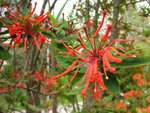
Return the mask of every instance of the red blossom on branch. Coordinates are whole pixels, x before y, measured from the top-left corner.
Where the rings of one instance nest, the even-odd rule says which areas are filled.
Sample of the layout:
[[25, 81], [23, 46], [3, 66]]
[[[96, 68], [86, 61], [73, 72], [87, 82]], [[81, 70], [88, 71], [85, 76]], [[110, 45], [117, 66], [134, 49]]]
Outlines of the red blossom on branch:
[[[115, 68], [110, 65], [110, 61], [118, 63], [120, 63], [123, 61], [119, 58], [114, 57], [112, 53], [109, 51], [113, 51], [118, 55], [125, 57], [137, 57], [134, 55], [126, 55], [126, 50], [125, 52], [122, 48], [116, 47], [112, 47], [115, 42], [128, 42], [133, 41], [140, 37], [140, 36], [136, 38], [129, 40], [117, 39], [109, 43], [104, 43], [108, 38], [110, 32], [112, 28], [112, 26], [110, 23], [107, 27], [106, 33], [101, 37], [103, 38], [97, 38], [100, 31], [103, 25], [104, 21], [107, 12], [106, 9], [103, 13], [102, 21], [101, 22], [99, 26], [93, 36], [93, 38], [90, 38], [85, 26], [83, 28], [85, 32], [86, 36], [82, 36], [82, 35], [79, 31], [79, 36], [77, 40], [78, 40], [81, 45], [79, 47], [83, 49], [81, 51], [77, 50], [78, 47], [75, 49], [69, 46], [62, 40], [60, 42], [65, 46], [68, 51], [63, 53], [66, 54], [70, 56], [71, 57], [75, 56], [78, 59], [72, 63], [68, 69], [59, 75], [55, 76], [52, 76], [52, 79], [57, 79], [63, 76], [64, 76], [73, 70], [74, 70], [75, 65], [76, 67], [75, 72], [70, 81], [64, 86], [62, 87], [68, 86], [74, 79], [77, 75], [78, 74], [78, 70], [84, 65], [87, 64], [87, 68], [85, 73], [82, 79], [78, 85], [77, 87], [79, 87], [85, 80], [86, 82], [84, 89], [79, 93], [84, 97], [86, 97], [88, 89], [91, 83], [94, 83], [94, 87], [93, 89], [94, 97], [97, 99], [99, 97], [100, 93], [102, 90], [106, 90], [102, 77], [104, 74], [106, 77], [106, 79], [109, 79], [107, 75], [107, 71], [114, 72], [116, 72], [116, 68]], [[90, 43], [90, 47], [85, 45], [87, 44], [84, 42], [88, 42]], [[103, 73], [102, 73], [98, 70], [101, 69]], [[96, 42], [99, 41], [99, 44]]]
[[132, 76], [133, 80], [140, 80], [142, 77], [142, 75], [140, 74], [135, 74]]
[[117, 103], [116, 106], [116, 110], [122, 109], [126, 111], [127, 110], [127, 106], [125, 104], [121, 103]]
[[[38, 49], [42, 51], [39, 44], [41, 43], [43, 44], [45, 42], [52, 42], [44, 36], [42, 33], [39, 32], [43, 31], [47, 31], [52, 29], [52, 25], [51, 21], [49, 21], [47, 14], [49, 14], [49, 12], [45, 13], [46, 14], [34, 15], [34, 14], [36, 7], [37, 3], [35, 3], [34, 9], [29, 11], [28, 15], [24, 16], [21, 14], [17, 12], [13, 12], [7, 8], [8, 13], [9, 11], [10, 16], [8, 17], [4, 17], [1, 15], [0, 15], [2, 18], [2, 21], [7, 21], [5, 20], [11, 21], [12, 24], [10, 25], [4, 25], [3, 27], [7, 28], [10, 33], [10, 37], [15, 36], [15, 38], [13, 38], [14, 46], [10, 45], [10, 47], [17, 47], [18, 45], [23, 43], [24, 45], [24, 52], [27, 52], [27, 45], [30, 45], [30, 41], [31, 39], [32, 45], [35, 45]], [[45, 24], [49, 25], [49, 28], [47, 29], [44, 28], [44, 25], [47, 25]]]
[[138, 96], [145, 94], [141, 91], [129, 90], [131, 91], [126, 92], [124, 96], [126, 99], [136, 97], [140, 97]]

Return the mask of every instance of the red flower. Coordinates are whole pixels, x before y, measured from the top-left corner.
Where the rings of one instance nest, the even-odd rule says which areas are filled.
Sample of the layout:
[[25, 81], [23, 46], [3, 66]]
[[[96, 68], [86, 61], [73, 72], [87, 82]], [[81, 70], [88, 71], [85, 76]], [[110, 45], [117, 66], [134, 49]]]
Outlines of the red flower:
[[[32, 42], [32, 45], [36, 45], [36, 46], [40, 51], [40, 45], [38, 44], [42, 43], [42, 45], [45, 41], [50, 42], [47, 38], [45, 38], [43, 34], [39, 33], [42, 31], [52, 30], [52, 23], [48, 20], [48, 16], [46, 15], [50, 12], [48, 12], [45, 14], [40, 14], [39, 16], [35, 15], [33, 15], [36, 8], [37, 3], [35, 3], [34, 9], [30, 11], [25, 17], [19, 13], [15, 13], [8, 9], [7, 9], [10, 14], [10, 16], [8, 17], [2, 17], [3, 21], [7, 20], [12, 22], [12, 25], [4, 25], [3, 27], [7, 28], [10, 33], [10, 37], [15, 36], [17, 36], [13, 39], [14, 43], [14, 47], [17, 47], [18, 45], [23, 43], [24, 45], [24, 52], [28, 51], [27, 50], [27, 45], [30, 45], [30, 42]], [[45, 29], [41, 26], [43, 26], [47, 23], [50, 27], [51, 28]], [[12, 47], [11, 44], [10, 46]]]
[[150, 105], [146, 108], [138, 108], [140, 107], [136, 108], [136, 112], [137, 111], [140, 113], [150, 113]]
[[144, 94], [142, 93], [144, 92], [140, 91], [139, 92], [134, 90], [130, 90], [130, 91], [125, 93], [125, 95], [124, 95], [126, 99], [128, 98], [137, 97]]
[[133, 80], [138, 80], [142, 78], [142, 75], [140, 74], [134, 74], [133, 76]]
[[142, 86], [147, 82], [145, 80], [141, 79], [142, 80], [137, 80], [137, 82], [138, 86]]
[[70, 57], [74, 57], [76, 54], [75, 50], [76, 51], [78, 51], [84, 47], [80, 46], [79, 46], [73, 50], [67, 46], [64, 42], [65, 41], [60, 40], [60, 41], [66, 48], [68, 52], [58, 52], [61, 54], [66, 54], [70, 56]]
[[44, 80], [47, 84], [52, 85], [58, 85], [58, 84], [53, 82], [54, 80], [50, 78], [47, 78]]
[[116, 106], [116, 110], [122, 109], [126, 111], [127, 110], [127, 106], [126, 105], [121, 103], [117, 103]]
[[5, 92], [9, 89], [7, 88], [2, 88], [1, 87], [0, 92]]
[[[86, 83], [84, 88], [80, 93], [84, 98], [88, 94], [87, 90], [91, 83], [94, 83], [94, 91], [95, 98], [98, 97], [98, 96], [101, 91], [102, 90], [106, 90], [105, 86], [104, 85], [102, 77], [104, 75], [100, 72], [99, 71], [99, 65], [102, 65], [102, 69], [107, 79], [108, 79], [106, 71], [115, 72], [116, 72], [116, 69], [110, 65], [110, 61], [118, 63], [121, 63], [122, 61], [121, 59], [117, 58], [114, 57], [112, 53], [110, 53], [110, 51], [114, 51], [117, 54], [124, 57], [135, 57], [135, 55], [128, 55], [122, 54], [125, 53], [125, 52], [123, 49], [119, 48], [115, 49], [115, 48], [111, 46], [116, 42], [129, 42], [137, 39], [138, 37], [134, 39], [130, 40], [125, 40], [121, 39], [115, 40], [110, 43], [106, 44], [105, 43], [103, 44], [104, 41], [108, 39], [108, 35], [109, 35], [111, 28], [112, 30], [112, 25], [109, 24], [107, 28], [106, 32], [102, 38], [98, 40], [97, 38], [96, 38], [101, 28], [102, 28], [107, 11], [106, 10], [103, 12], [103, 16], [102, 21], [94, 34], [93, 38], [90, 38], [85, 26], [83, 28], [85, 32], [86, 36], [82, 36], [80, 32], [79, 31], [79, 35], [78, 40], [81, 45], [78, 47], [83, 49], [82, 53], [77, 50], [77, 48], [74, 49], [69, 46], [62, 40], [60, 42], [65, 46], [68, 51], [68, 52], [64, 53], [70, 56], [74, 56], [77, 57], [77, 60], [72, 63], [68, 69], [59, 75], [55, 76], [52, 76], [52, 79], [56, 79], [61, 77], [67, 74], [74, 69], [75, 65], [76, 67], [76, 69], [74, 74], [72, 77], [72, 78], [64, 87], [70, 84], [74, 79], [76, 77], [81, 66], [87, 64], [87, 68], [82, 80], [81, 81], [77, 87], [79, 87], [86, 79]], [[90, 47], [86, 46], [85, 41], [85, 40], [89, 42], [90, 43]], [[124, 53], [122, 53], [117, 50], [123, 51], [122, 52]], [[99, 44], [96, 42], [99, 41]]]
[[25, 84], [23, 83], [18, 83], [17, 86], [21, 87], [19, 88], [24, 88]]
[[19, 73], [15, 72], [13, 72], [12, 75], [12, 77], [19, 77], [21, 75]]
[[46, 75], [45, 75], [40, 72], [36, 72], [34, 78], [38, 79], [40, 81], [44, 80], [46, 77]]

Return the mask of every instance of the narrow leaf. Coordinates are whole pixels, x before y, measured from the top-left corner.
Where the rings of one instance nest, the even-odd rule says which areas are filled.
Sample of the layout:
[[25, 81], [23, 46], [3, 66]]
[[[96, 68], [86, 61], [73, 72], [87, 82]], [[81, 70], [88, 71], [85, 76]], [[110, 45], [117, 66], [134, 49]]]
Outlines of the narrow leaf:
[[62, 12], [66, 5], [68, 1], [69, 0], [66, 0], [66, 1], [60, 10], [56, 18], [57, 22], [58, 21], [60, 17]]
[[142, 57], [128, 58], [124, 58], [122, 59], [122, 63], [117, 63], [113, 62], [111, 63], [112, 67], [120, 68], [125, 67], [133, 67], [143, 65], [150, 64], [150, 56], [146, 56], [148, 57]]
[[56, 23], [57, 25], [57, 21], [53, 15], [49, 14], [46, 15], [49, 17], [55, 27]]
[[72, 64], [72, 62], [76, 60], [77, 59], [73, 57], [63, 56], [58, 55], [57, 54], [56, 59], [61, 65], [62, 66], [66, 69]]

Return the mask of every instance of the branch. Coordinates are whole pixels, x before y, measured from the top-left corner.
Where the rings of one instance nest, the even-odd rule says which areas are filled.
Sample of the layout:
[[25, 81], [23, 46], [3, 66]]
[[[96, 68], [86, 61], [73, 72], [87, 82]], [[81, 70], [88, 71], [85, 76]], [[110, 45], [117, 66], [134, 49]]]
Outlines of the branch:
[[56, 4], [57, 0], [55, 0], [52, 5], [49, 9], [50, 13], [54, 8], [55, 4]]
[[[43, 95], [50, 95], [59, 94], [60, 92], [59, 91], [55, 92], [46, 93], [40, 92], [31, 88], [26, 88], [28, 87], [24, 88], [21, 89], [23, 89], [31, 91], [35, 93], [37, 93]], [[10, 91], [6, 91], [8, 92], [0, 92], [0, 96], [2, 94], [7, 94], [12, 92]]]
[[123, 4], [120, 4], [120, 8], [121, 7], [125, 5], [135, 4], [141, 2], [146, 1], [144, 0], [138, 0], [140, 1], [131, 2]]

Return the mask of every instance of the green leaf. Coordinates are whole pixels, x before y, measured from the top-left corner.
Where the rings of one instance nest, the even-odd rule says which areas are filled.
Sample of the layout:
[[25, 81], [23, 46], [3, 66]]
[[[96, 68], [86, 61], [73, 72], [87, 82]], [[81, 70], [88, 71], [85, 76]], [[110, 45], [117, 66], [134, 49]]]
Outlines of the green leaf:
[[69, 0], [66, 0], [66, 1], [60, 10], [57, 16], [56, 17], [57, 23], [59, 19], [63, 10], [65, 7], [68, 1]]
[[74, 21], [72, 20], [77, 20], [77, 18], [73, 18], [73, 19], [68, 20], [70, 21], [66, 21], [58, 25], [56, 29], [59, 30], [65, 27], [68, 27], [68, 23]]
[[111, 95], [104, 97], [103, 105], [104, 104], [105, 104], [111, 101], [112, 101], [113, 95]]
[[0, 19], [0, 22], [6, 25], [12, 25], [12, 22], [9, 20], [4, 19], [4, 21]]
[[53, 15], [49, 14], [46, 15], [50, 18], [50, 19], [54, 26], [57, 24], [57, 21]]
[[57, 54], [56, 59], [61, 65], [62, 66], [66, 69], [73, 63], [74, 60], [75, 62], [76, 58], [67, 56], [62, 56], [58, 55]]
[[49, 38], [54, 38], [52, 39], [56, 38], [55, 34], [51, 31], [42, 31], [41, 33], [45, 35], [45, 36]]
[[73, 89], [63, 94], [68, 95], [75, 95], [82, 91], [84, 89], [84, 85], [79, 86], [81, 87], [76, 88], [76, 87]]
[[140, 57], [128, 58], [124, 58], [122, 59], [122, 63], [117, 63], [113, 62], [111, 63], [112, 67], [120, 68], [125, 67], [133, 67], [143, 65], [149, 64], [150, 62], [150, 56], [146, 56], [148, 57]]
[[54, 27], [56, 24], [57, 24], [62, 12], [66, 5], [68, 1], [69, 0], [66, 0], [66, 1], [60, 10], [56, 17], [56, 18], [52, 15], [51, 14], [47, 14], [47, 15], [50, 19], [52, 22]]
[[67, 84], [68, 82], [68, 76], [64, 76], [60, 78], [61, 82], [60, 81], [61, 84], [59, 85], [63, 86]]
[[75, 101], [76, 103], [76, 99], [72, 97], [75, 97], [71, 95], [59, 95], [62, 97], [68, 100], [68, 102], [74, 103]]
[[115, 74], [108, 72], [107, 73], [108, 78], [107, 80], [105, 76], [103, 77], [104, 83], [106, 87], [111, 93], [115, 94], [119, 92], [120, 88], [120, 86]]
[[59, 30], [63, 28], [68, 26], [68, 22], [68, 21], [61, 24], [57, 27], [57, 30]]
[[[140, 50], [145, 51], [149, 51], [150, 49], [150, 47], [146, 46], [140, 45], [141, 47], [136, 48], [130, 51], [125, 53], [125, 55], [131, 54], [135, 52]], [[122, 56], [118, 57], [121, 58], [125, 58]]]
[[41, 112], [43, 109], [39, 107], [26, 103], [27, 106], [31, 109], [38, 112]]
[[29, 14], [30, 10], [29, 8], [24, 8], [21, 14], [21, 15], [25, 17]]
[[81, 81], [83, 77], [84, 74], [78, 74], [75, 78], [70, 85], [71, 89], [71, 90], [67, 92], [67, 90], [65, 94], [68, 95], [75, 95], [82, 91], [84, 88], [86, 83], [86, 79], [79, 87], [77, 87]]
[[12, 58], [12, 56], [9, 52], [4, 49], [5, 48], [0, 47], [0, 59], [3, 60], [8, 60]]

